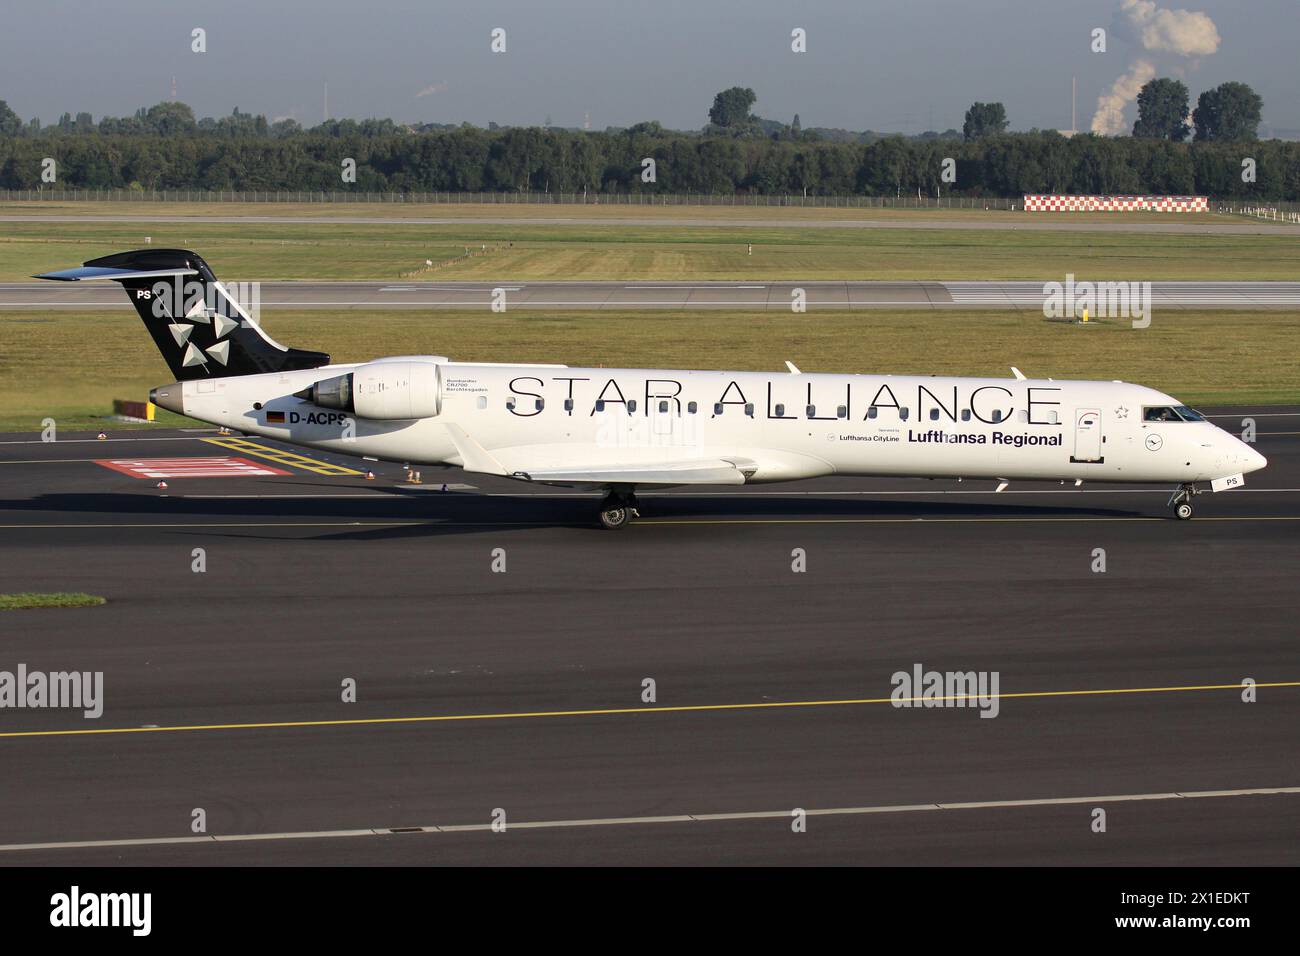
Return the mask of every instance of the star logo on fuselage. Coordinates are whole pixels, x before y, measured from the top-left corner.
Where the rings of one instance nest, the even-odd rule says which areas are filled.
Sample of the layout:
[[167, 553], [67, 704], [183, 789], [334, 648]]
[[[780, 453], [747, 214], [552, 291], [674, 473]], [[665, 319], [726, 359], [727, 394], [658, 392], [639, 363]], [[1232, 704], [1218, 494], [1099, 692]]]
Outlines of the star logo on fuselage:
[[1115, 410], [1115, 417], [1120, 420], [1126, 419], [1128, 414], [1128, 408], [1121, 406]]

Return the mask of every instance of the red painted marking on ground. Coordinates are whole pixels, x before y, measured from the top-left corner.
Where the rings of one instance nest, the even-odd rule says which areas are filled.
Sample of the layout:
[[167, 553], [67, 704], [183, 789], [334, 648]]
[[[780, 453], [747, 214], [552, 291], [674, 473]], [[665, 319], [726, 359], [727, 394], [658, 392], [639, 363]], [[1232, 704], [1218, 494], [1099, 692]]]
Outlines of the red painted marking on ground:
[[155, 458], [96, 460], [97, 464], [135, 478], [150, 479], [179, 478], [283, 476], [292, 473], [241, 457], [218, 456], [191, 458]]

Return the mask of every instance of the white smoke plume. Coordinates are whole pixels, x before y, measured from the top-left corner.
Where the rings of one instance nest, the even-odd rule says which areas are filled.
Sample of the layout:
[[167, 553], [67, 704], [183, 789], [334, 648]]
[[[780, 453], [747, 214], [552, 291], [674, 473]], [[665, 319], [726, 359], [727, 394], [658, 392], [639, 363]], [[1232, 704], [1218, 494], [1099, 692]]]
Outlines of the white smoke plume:
[[415, 94], [415, 98], [419, 98], [443, 92], [449, 89], [449, 85], [446, 80], [429, 86], [419, 91]]
[[[1152, 0], [1121, 0], [1121, 10], [1127, 25], [1133, 29], [1144, 50], [1153, 53], [1172, 53], [1186, 58], [1216, 53], [1221, 40], [1216, 26], [1208, 14], [1180, 9], [1162, 9]], [[1138, 59], [1100, 98], [1091, 125], [1092, 132], [1107, 135], [1122, 135], [1129, 129], [1124, 116], [1124, 109], [1135, 100], [1143, 85], [1155, 76], [1155, 67], [1148, 59]]]
[[1156, 69], [1150, 61], [1142, 59], [1134, 63], [1127, 72], [1117, 79], [1108, 91], [1099, 97], [1097, 108], [1091, 123], [1091, 132], [1103, 135], [1123, 135], [1128, 129], [1124, 115], [1126, 105], [1135, 100], [1143, 85], [1155, 77]]
[[1154, 52], [1170, 52], [1183, 56], [1196, 56], [1216, 53], [1221, 39], [1215, 24], [1207, 14], [1180, 9], [1161, 9], [1151, 0], [1122, 0], [1121, 7], [1126, 17], [1137, 30], [1144, 49]]

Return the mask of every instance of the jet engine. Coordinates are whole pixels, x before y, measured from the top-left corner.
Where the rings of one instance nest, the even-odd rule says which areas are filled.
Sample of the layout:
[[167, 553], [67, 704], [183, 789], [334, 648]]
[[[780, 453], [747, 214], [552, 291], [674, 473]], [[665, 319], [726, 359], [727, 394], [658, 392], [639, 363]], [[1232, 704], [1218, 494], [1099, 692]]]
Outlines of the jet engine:
[[366, 364], [349, 373], [320, 381], [294, 395], [321, 407], [351, 412], [362, 418], [378, 420], [404, 420], [431, 417], [440, 414], [441, 398], [440, 368], [437, 364], [428, 362], [386, 361]]

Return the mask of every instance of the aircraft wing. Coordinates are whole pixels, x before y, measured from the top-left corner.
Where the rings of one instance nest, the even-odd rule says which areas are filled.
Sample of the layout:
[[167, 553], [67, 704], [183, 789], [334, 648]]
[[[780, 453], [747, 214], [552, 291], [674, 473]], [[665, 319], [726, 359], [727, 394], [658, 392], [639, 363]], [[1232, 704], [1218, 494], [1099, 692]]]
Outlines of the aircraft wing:
[[586, 467], [580, 466], [552, 467], [515, 471], [510, 476], [536, 482], [569, 485], [733, 485], [744, 484], [748, 475], [753, 473], [755, 464], [747, 459], [738, 458], [733, 460], [717, 459], [629, 465], [605, 464]]
[[458, 454], [451, 463], [459, 464], [469, 472], [499, 475], [541, 483], [571, 486], [650, 485], [741, 485], [756, 472], [758, 465], [753, 460], [743, 457], [674, 460], [654, 462], [624, 462], [608, 461], [596, 464], [545, 464], [534, 468], [522, 467], [514, 462], [508, 467], [492, 452], [485, 449], [458, 425], [450, 422], [445, 425]]

